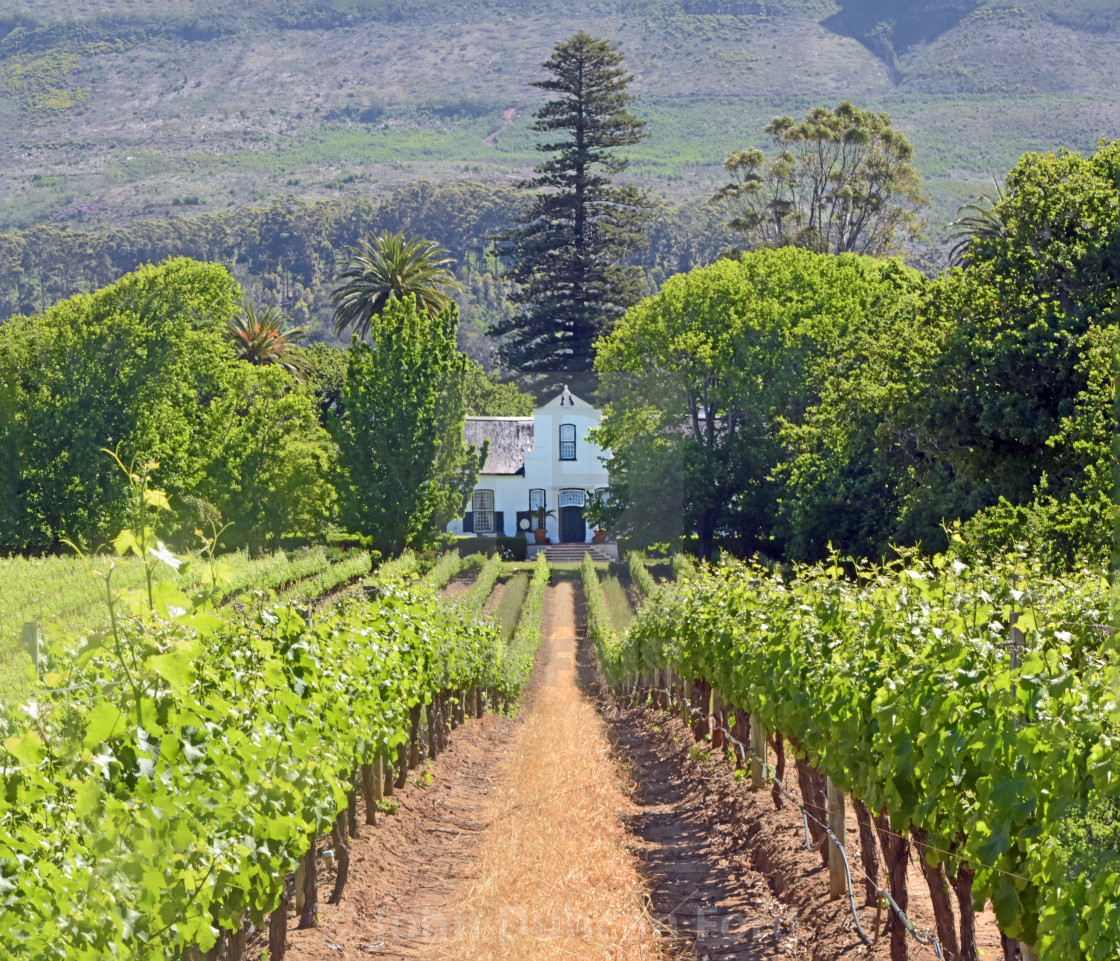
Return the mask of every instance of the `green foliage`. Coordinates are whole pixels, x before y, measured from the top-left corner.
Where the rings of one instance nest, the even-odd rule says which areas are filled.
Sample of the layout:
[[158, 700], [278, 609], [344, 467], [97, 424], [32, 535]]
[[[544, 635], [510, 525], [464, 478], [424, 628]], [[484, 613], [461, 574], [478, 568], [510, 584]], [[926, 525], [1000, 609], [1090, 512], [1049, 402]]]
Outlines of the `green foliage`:
[[305, 387], [317, 406], [320, 422], [325, 426], [339, 413], [349, 360], [347, 352], [322, 344], [316, 344], [292, 349], [297, 358]]
[[300, 603], [316, 600], [333, 591], [369, 573], [371, 565], [371, 556], [366, 551], [355, 551], [345, 558], [314, 575], [299, 582], [283, 594], [283, 600]]
[[681, 553], [677, 553], [672, 556], [671, 565], [674, 580], [679, 581], [685, 581], [696, 575], [697, 571], [697, 567], [692, 557], [686, 554]]
[[397, 557], [387, 561], [378, 568], [374, 583], [382, 587], [387, 585], [406, 586], [420, 577], [421, 564], [419, 559], [412, 550], [406, 549]]
[[[343, 605], [309, 627], [291, 607], [266, 609], [254, 616], [208, 612], [180, 616], [173, 622], [123, 623], [118, 644], [143, 686], [138, 692], [118, 685], [121, 662], [106, 649], [106, 637], [94, 635], [84, 647], [56, 645], [46, 650], [42, 717], [34, 723], [21, 710], [0, 711], [3, 763], [10, 790], [0, 802], [3, 818], [18, 828], [0, 838], [0, 858], [8, 867], [0, 903], [0, 950], [8, 957], [154, 960], [210, 949], [221, 930], [234, 930], [247, 916], [259, 924], [275, 908], [281, 885], [316, 834], [325, 832], [345, 805], [355, 769], [407, 740], [410, 707], [428, 702], [438, 692], [482, 685], [516, 697], [506, 685], [498, 630], [427, 597], [390, 588], [378, 602]], [[102, 693], [74, 701], [72, 686]], [[146, 724], [125, 722], [134, 711]]]
[[582, 31], [555, 46], [552, 56], [541, 65], [552, 75], [531, 85], [558, 96], [536, 111], [532, 130], [555, 138], [539, 144], [537, 149], [554, 156], [536, 165], [532, 186], [538, 190], [516, 229], [505, 236], [515, 315], [494, 330], [505, 337], [500, 354], [512, 369], [526, 373], [591, 372], [594, 339], [609, 329], [613, 321], [642, 295], [639, 270], [620, 262], [645, 245], [639, 230], [651, 204], [647, 196], [632, 185], [612, 186], [609, 177], [626, 171], [629, 161], [617, 152], [640, 141], [644, 123], [629, 113], [631, 77], [621, 66], [624, 56], [609, 44]]
[[126, 480], [101, 451], [118, 448], [126, 461], [137, 455], [158, 463], [152, 480], [172, 496], [193, 492], [200, 479], [217, 429], [209, 410], [210, 399], [224, 393], [233, 364], [222, 333], [238, 307], [239, 291], [226, 269], [181, 258], [141, 270], [96, 293], [74, 297], [39, 316], [16, 318], [0, 330], [0, 550], [44, 550], [64, 538], [89, 544], [104, 540], [123, 526], [128, 499]]
[[257, 367], [239, 363], [231, 372], [223, 396], [212, 401], [209, 414], [215, 426], [216, 446], [204, 476], [195, 487], [194, 493], [214, 505], [229, 527], [223, 538], [229, 546], [278, 546], [281, 534], [321, 535], [334, 515], [336, 496], [330, 480], [335, 469], [336, 449], [327, 431], [320, 425], [312, 398], [280, 365]]
[[463, 559], [458, 550], [450, 550], [440, 556], [425, 575], [422, 582], [434, 592], [440, 592], [463, 568]]
[[800, 123], [787, 116], [775, 118], [765, 128], [779, 152], [769, 162], [761, 149], [751, 148], [731, 154], [723, 164], [734, 180], [716, 196], [730, 201], [736, 210], [729, 226], [743, 234], [751, 247], [795, 245], [822, 252], [883, 255], [897, 251], [896, 235], [911, 239], [917, 236], [916, 211], [928, 203], [913, 158], [913, 148], [903, 133], [892, 128], [888, 115], [862, 110], [845, 101], [834, 110], [816, 106]]
[[480, 365], [472, 362], [467, 369], [466, 389], [466, 414], [473, 416], [508, 417], [531, 416], [535, 406], [534, 396], [522, 391], [515, 383], [502, 383], [492, 379]]
[[644, 554], [638, 551], [630, 551], [627, 558], [629, 572], [632, 580], [644, 599], [648, 599], [656, 593], [657, 586], [646, 565], [646, 559]]
[[1068, 152], [1026, 155], [1007, 178], [1005, 197], [994, 208], [1003, 230], [977, 236], [968, 248], [967, 269], [950, 272], [934, 284], [926, 311], [941, 330], [941, 340], [929, 373], [931, 401], [915, 427], [965, 481], [983, 488], [991, 502], [1002, 496], [1015, 505], [1028, 501], [1043, 475], [1070, 474], [1071, 463], [1063, 464], [1051, 439], [1059, 434], [1087, 388], [1090, 369], [1083, 362], [1106, 326], [1113, 326], [1120, 283], [1120, 217], [1117, 212], [1117, 178], [1120, 173], [1120, 142], [1102, 142], [1097, 153], [1087, 159]]
[[1086, 565], [1097, 566], [1111, 553], [1113, 529], [1120, 519], [1114, 492], [1112, 442], [1117, 428], [1113, 412], [1117, 326], [1098, 327], [1094, 324], [1083, 339], [1077, 374], [1085, 377], [1086, 388], [1076, 396], [1072, 413], [1061, 421], [1058, 432], [1047, 441], [1051, 469], [1039, 482], [1027, 503], [1015, 504], [1003, 497], [996, 505], [981, 510], [964, 525], [966, 541], [982, 557], [998, 556], [1018, 544], [1026, 546], [1050, 571], [1074, 570]]
[[297, 378], [301, 378], [303, 373], [299, 357], [292, 349], [298, 342], [306, 337], [306, 331], [301, 327], [287, 327], [287, 318], [272, 306], [260, 311], [249, 301], [243, 301], [240, 313], [227, 325], [227, 336], [238, 359], [257, 366], [274, 365], [279, 366]]
[[[743, 709], [786, 738], [822, 773], [877, 811], [885, 808], [896, 831], [920, 828], [929, 835], [929, 856], [944, 861], [950, 878], [965, 864], [976, 873], [972, 893], [977, 905], [991, 899], [1001, 930], [1036, 947], [1042, 959], [1111, 958], [1120, 942], [1120, 919], [1111, 905], [1120, 900], [1120, 865], [1116, 858], [1114, 813], [1119, 794], [1113, 772], [1117, 671], [1100, 639], [1109, 604], [1103, 566], [1055, 579], [1016, 556], [973, 568], [942, 554], [923, 562], [911, 555], [888, 567], [856, 566], [833, 557], [827, 564], [780, 575], [753, 564], [703, 572], [662, 590], [644, 605], [619, 649], [605, 652], [604, 671], [616, 681], [633, 671], [665, 668], [710, 682], [729, 706]], [[1013, 610], [1025, 637], [1014, 669], [1006, 638]]]
[[524, 599], [514, 635], [506, 650], [504, 661], [507, 685], [513, 690], [523, 690], [528, 682], [542, 638], [543, 609], [544, 595], [550, 581], [551, 572], [545, 556], [541, 551], [536, 558], [528, 591]]
[[[662, 501], [680, 496], [685, 526], [699, 533], [701, 556], [710, 556], [718, 527], [733, 531], [742, 550], [782, 551], [788, 536], [775, 521], [783, 492], [773, 474], [783, 457], [783, 425], [802, 423], [816, 401], [823, 374], [876, 317], [892, 314], [920, 282], [920, 276], [898, 263], [851, 255], [821, 255], [794, 248], [753, 252], [670, 278], [659, 293], [629, 311], [611, 334], [598, 343], [597, 365], [608, 401], [595, 441], [612, 452], [612, 502], [629, 503], [631, 513], [640, 519], [665, 509]], [[666, 540], [651, 531], [650, 541]], [[649, 501], [635, 495], [648, 491]]]
[[492, 592], [501, 572], [502, 561], [498, 554], [494, 553], [485, 560], [474, 582], [469, 589], [457, 599], [457, 603], [473, 617], [481, 616], [486, 603]]
[[585, 554], [580, 567], [580, 575], [587, 616], [587, 635], [593, 640], [599, 660], [609, 681], [616, 683], [621, 680], [620, 665], [620, 641], [604, 599], [597, 571], [590, 554]]
[[634, 612], [628, 597], [617, 576], [609, 575], [601, 580], [601, 588], [605, 604], [613, 627], [618, 634], [622, 634], [629, 628], [634, 616]]
[[529, 588], [529, 578], [527, 574], [520, 573], [508, 578], [504, 583], [502, 593], [494, 613], [501, 630], [503, 641], [508, 645], [512, 642], [519, 619], [522, 606], [527, 596]]
[[462, 438], [465, 413], [465, 385], [469, 360], [454, 349], [458, 314], [453, 306], [434, 316], [420, 311], [412, 297], [392, 301], [380, 315], [371, 345], [354, 340], [342, 399], [343, 413], [333, 428], [340, 449], [339, 460], [342, 471], [338, 481], [344, 524], [372, 536], [382, 553], [396, 553], [407, 545], [422, 546], [462, 512], [486, 453], [465, 447]]
[[527, 556], [527, 541], [523, 536], [517, 535], [511, 537], [502, 535], [495, 536], [477, 536], [455, 537], [455, 544], [460, 554], [464, 556], [479, 554], [487, 554], [496, 550], [504, 561], [525, 561]]
[[458, 287], [453, 275], [448, 268], [451, 262], [446, 250], [434, 242], [386, 231], [374, 239], [362, 239], [356, 247], [347, 248], [348, 259], [339, 275], [331, 297], [336, 335], [351, 327], [359, 339], [365, 339], [376, 327], [376, 320], [394, 300], [414, 299], [417, 311], [435, 316], [448, 308], [451, 301], [446, 291]]

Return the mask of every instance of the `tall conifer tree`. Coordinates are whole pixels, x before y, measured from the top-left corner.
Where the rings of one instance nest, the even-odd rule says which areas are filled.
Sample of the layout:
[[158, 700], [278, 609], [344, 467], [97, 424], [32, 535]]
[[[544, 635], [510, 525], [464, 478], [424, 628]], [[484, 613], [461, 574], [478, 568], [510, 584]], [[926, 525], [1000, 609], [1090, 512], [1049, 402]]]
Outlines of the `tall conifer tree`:
[[537, 146], [539, 151], [553, 155], [535, 168], [536, 175], [528, 185], [537, 191], [516, 229], [504, 238], [513, 283], [514, 316], [493, 329], [506, 338], [500, 353], [508, 366], [525, 374], [565, 375], [592, 372], [594, 340], [645, 293], [640, 268], [622, 264], [625, 258], [646, 245], [641, 229], [652, 205], [647, 193], [629, 185], [613, 185], [610, 178], [625, 171], [630, 161], [617, 151], [642, 140], [644, 122], [630, 114], [627, 87], [633, 77], [622, 68], [623, 57], [609, 42], [582, 32], [556, 45], [553, 55], [541, 65], [552, 75], [531, 85], [558, 95], [538, 111], [531, 129], [551, 136]]

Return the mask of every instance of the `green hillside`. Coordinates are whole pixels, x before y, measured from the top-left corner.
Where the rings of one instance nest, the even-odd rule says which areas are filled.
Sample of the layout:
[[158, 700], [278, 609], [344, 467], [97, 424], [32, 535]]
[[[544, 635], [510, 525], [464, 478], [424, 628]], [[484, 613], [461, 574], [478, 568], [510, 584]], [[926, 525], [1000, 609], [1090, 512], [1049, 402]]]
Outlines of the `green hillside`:
[[636, 78], [637, 112], [649, 120], [649, 138], [636, 152], [632, 175], [674, 198], [706, 196], [722, 183], [721, 160], [733, 148], [761, 141], [761, 128], [772, 116], [847, 99], [887, 112], [912, 139], [935, 204], [928, 216], [933, 240], [960, 203], [982, 189], [1027, 149], [1085, 149], [1120, 130], [1120, 100], [1114, 80], [1115, 46], [1120, 36], [1118, 0], [919, 0], [903, 6], [887, 0], [578, 0], [564, 5], [536, 0], [453, 2], [449, 0], [247, 0], [235, 5], [207, 0], [17, 0], [15, 11], [0, 19], [0, 230], [51, 222], [128, 221], [139, 216], [226, 209], [288, 193], [307, 198], [378, 192], [418, 178], [518, 181], [536, 160], [528, 124], [539, 96], [528, 84], [554, 43], [581, 27], [619, 41]]

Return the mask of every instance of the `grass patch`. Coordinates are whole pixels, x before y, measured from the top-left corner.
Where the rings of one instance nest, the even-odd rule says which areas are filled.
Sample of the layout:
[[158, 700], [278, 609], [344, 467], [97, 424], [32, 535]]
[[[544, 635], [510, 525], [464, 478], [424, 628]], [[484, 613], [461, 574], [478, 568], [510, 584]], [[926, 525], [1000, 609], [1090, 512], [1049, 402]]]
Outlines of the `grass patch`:
[[634, 618], [634, 612], [626, 592], [617, 576], [612, 575], [602, 579], [601, 588], [611, 620], [617, 633], [622, 634], [628, 629]]
[[513, 576], [505, 582], [504, 589], [496, 610], [495, 615], [501, 627], [503, 642], [508, 645], [513, 638], [523, 604], [529, 588], [529, 578], [527, 574], [521, 573]]

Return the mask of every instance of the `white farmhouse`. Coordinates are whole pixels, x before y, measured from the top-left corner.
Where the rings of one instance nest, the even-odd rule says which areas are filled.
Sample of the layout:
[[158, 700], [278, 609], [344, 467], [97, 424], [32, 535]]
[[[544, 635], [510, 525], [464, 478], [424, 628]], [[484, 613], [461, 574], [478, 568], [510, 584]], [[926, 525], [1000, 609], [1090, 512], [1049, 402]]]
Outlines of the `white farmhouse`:
[[545, 518], [547, 537], [552, 544], [579, 544], [591, 542], [593, 534], [582, 515], [587, 492], [606, 491], [610, 478], [602, 459], [610, 456], [587, 438], [588, 432], [599, 424], [602, 412], [565, 389], [558, 397], [536, 409], [531, 417], [467, 417], [464, 432], [466, 443], [479, 447], [488, 439], [490, 448], [464, 518], [448, 525], [449, 533], [483, 536], [524, 536], [532, 546], [537, 522], [534, 511], [543, 506], [552, 515]]

